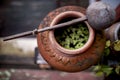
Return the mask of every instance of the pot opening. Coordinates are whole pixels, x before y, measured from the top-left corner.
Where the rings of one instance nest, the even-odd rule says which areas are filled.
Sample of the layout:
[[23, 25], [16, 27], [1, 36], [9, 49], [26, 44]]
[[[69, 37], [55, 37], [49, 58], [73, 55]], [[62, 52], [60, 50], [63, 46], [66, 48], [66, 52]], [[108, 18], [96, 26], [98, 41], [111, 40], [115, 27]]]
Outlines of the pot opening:
[[[56, 40], [59, 45], [67, 49], [72, 50], [78, 49], [84, 46], [84, 44], [88, 41], [89, 35], [89, 30], [85, 22], [79, 22], [81, 23], [72, 24], [74, 25], [67, 26], [63, 28], [55, 29], [54, 31], [54, 35]], [[76, 19], [78, 17], [68, 17], [66, 18], [61, 20], [56, 24], [63, 23], [69, 21], [73, 19]]]

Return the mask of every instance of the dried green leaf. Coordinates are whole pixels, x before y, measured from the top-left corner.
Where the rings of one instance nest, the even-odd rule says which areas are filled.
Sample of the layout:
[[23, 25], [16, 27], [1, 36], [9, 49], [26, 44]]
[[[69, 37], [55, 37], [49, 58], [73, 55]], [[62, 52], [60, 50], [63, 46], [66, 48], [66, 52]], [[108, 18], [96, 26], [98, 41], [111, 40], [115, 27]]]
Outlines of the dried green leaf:
[[113, 68], [108, 66], [102, 66], [101, 70], [106, 74], [106, 76], [110, 75], [112, 72]]
[[111, 71], [107, 71], [103, 73], [107, 74], [105, 75], [108, 76], [113, 72]]
[[105, 74], [101, 71], [97, 72], [96, 73], [97, 76], [101, 76]]
[[118, 66], [115, 68], [115, 72], [118, 74], [120, 74], [120, 66]]
[[109, 39], [107, 42], [106, 40], [106, 47], [110, 47], [111, 43]]
[[10, 72], [6, 70], [4, 73], [8, 78], [9, 76], [10, 78], [11, 74]]
[[94, 67], [93, 71], [97, 71], [101, 70], [101, 66], [99, 65], [98, 65]]
[[119, 51], [120, 51], [120, 40], [118, 40], [114, 42], [114, 50]]

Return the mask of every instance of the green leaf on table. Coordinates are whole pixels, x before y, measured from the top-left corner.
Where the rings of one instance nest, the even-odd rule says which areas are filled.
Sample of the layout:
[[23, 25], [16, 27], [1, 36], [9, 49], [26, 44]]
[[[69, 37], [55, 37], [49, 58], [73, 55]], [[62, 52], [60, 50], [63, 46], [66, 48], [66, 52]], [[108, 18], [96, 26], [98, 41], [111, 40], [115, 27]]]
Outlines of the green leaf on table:
[[10, 78], [11, 74], [10, 72], [6, 70], [4, 73], [8, 78], [9, 76]]
[[107, 75], [105, 76], [109, 76], [112, 72], [112, 70], [106, 70], [103, 72]]
[[112, 72], [113, 68], [108, 66], [102, 66], [101, 70], [106, 74], [106, 76], [110, 75]]
[[97, 72], [96, 73], [97, 76], [101, 76], [105, 74], [101, 71]]
[[98, 65], [94, 67], [93, 71], [98, 71], [102, 68], [100, 67], [102, 66]]

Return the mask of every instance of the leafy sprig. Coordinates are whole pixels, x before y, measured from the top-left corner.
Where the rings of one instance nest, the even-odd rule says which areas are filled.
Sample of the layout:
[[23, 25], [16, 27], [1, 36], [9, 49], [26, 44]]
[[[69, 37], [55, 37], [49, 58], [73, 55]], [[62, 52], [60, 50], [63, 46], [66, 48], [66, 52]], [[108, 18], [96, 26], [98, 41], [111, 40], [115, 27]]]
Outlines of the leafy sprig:
[[[108, 76], [113, 73], [115, 73], [119, 75], [120, 75], [120, 63], [118, 62], [115, 63], [113, 60], [112, 63], [109, 64], [114, 64], [114, 66], [112, 66], [108, 64], [98, 63], [98, 65], [94, 66], [93, 70], [96, 74], [98, 76], [102, 76], [103, 75]], [[106, 40], [106, 44], [103, 54], [103, 58], [105, 56], [106, 57], [110, 55], [111, 55], [111, 45], [115, 51], [120, 51], [120, 40], [118, 40], [112, 43], [109, 39], [107, 42]], [[113, 55], [113, 57], [114, 57], [114, 56]], [[110, 61], [110, 60], [109, 59], [109, 61]]]

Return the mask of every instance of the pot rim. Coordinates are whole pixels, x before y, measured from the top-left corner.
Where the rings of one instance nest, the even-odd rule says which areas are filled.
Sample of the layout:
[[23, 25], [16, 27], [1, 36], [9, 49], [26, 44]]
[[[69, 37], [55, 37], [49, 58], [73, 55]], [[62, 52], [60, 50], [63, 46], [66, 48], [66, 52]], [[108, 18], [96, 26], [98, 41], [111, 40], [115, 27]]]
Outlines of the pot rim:
[[[70, 50], [63, 47], [56, 41], [54, 34], [54, 30], [50, 31], [49, 34], [49, 38], [52, 45], [54, 45], [55, 49], [57, 49], [62, 52], [66, 54], [79, 54], [85, 52], [92, 44], [94, 40], [95, 36], [95, 32], [94, 31], [90, 26], [87, 21], [84, 21], [84, 22], [88, 28], [89, 32], [90, 32], [88, 40], [84, 45], [83, 47], [73, 50]], [[85, 15], [81, 13], [76, 11], [67, 11], [62, 13], [61, 13], [54, 18], [50, 25], [51, 26], [55, 25], [61, 20], [64, 18], [71, 16], [76, 17], [81, 17]]]
[[118, 35], [118, 34], [120, 30], [120, 22], [116, 24], [117, 27], [115, 29], [115, 40], [119, 40]]

